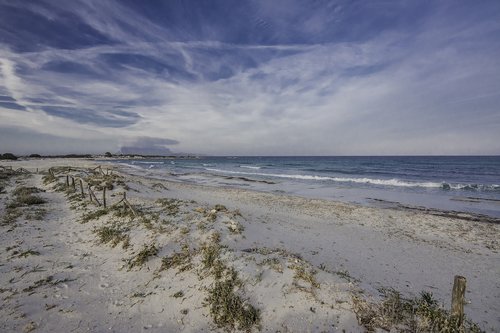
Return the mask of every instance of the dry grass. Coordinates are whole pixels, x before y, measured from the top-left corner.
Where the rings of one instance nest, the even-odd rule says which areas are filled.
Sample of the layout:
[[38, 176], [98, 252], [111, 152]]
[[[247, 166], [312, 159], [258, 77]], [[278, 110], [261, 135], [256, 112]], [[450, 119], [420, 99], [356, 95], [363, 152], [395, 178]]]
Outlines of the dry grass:
[[38, 205], [46, 203], [45, 199], [33, 194], [38, 193], [43, 191], [35, 187], [27, 187], [21, 186], [16, 188], [13, 192], [14, 197], [12, 202], [7, 205], [7, 208], [13, 208], [27, 206]]
[[105, 215], [109, 213], [109, 210], [107, 209], [101, 209], [87, 213], [82, 216], [81, 223], [86, 223], [90, 221], [99, 219], [100, 217]]
[[105, 244], [111, 243], [112, 248], [116, 246], [121, 242], [123, 242], [122, 247], [125, 248], [129, 245], [129, 237], [127, 233], [127, 229], [116, 227], [118, 226], [103, 226], [95, 229], [94, 231], [97, 235], [100, 243]]
[[135, 267], [140, 267], [144, 265], [150, 258], [151, 257], [157, 255], [159, 250], [158, 249], [156, 245], [152, 244], [148, 245], [144, 244], [142, 249], [138, 252], [136, 256], [131, 258], [127, 261], [128, 265], [128, 269], [130, 270]]
[[162, 258], [162, 264], [160, 268], [160, 271], [173, 268], [178, 268], [178, 272], [183, 272], [192, 269], [192, 263], [191, 263], [194, 253], [190, 249], [188, 244], [183, 244], [181, 252], [176, 252], [170, 256]]
[[295, 269], [295, 273], [294, 278], [300, 280], [302, 280], [308, 283], [313, 287], [316, 288], [320, 288], [320, 284], [317, 281], [315, 275], [316, 275], [316, 271], [312, 270], [313, 269], [307, 270], [304, 266], [300, 265], [293, 265], [289, 268]]
[[237, 272], [230, 268], [225, 279], [216, 280], [212, 288], [208, 290], [209, 295], [206, 299], [210, 309], [210, 313], [215, 323], [219, 328], [223, 328], [230, 331], [235, 329], [250, 332], [254, 326], [258, 326], [260, 322], [260, 311], [251, 305], [238, 294], [237, 290], [242, 287], [242, 283], [238, 277]]
[[382, 302], [378, 303], [369, 303], [359, 297], [353, 297], [354, 309], [358, 318], [358, 322], [366, 328], [368, 332], [374, 332], [378, 329], [389, 331], [396, 329], [399, 332], [422, 332], [442, 333], [465, 332], [477, 333], [482, 332], [478, 325], [467, 320], [465, 320], [463, 325], [459, 327], [457, 318], [451, 316], [449, 312], [439, 305], [430, 292], [422, 292], [419, 297], [408, 299], [402, 297], [399, 292], [392, 290], [384, 291], [384, 298]]
[[182, 201], [174, 199], [166, 198], [162, 198], [157, 200], [156, 199], [156, 203], [163, 207], [165, 210], [167, 215], [177, 215], [180, 211], [180, 207], [182, 203]]

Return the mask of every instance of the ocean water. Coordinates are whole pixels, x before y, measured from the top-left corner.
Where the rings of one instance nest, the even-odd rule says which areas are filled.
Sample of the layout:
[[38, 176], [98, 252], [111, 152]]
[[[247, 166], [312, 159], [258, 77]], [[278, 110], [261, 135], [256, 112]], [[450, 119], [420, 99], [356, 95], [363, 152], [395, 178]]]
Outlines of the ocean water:
[[317, 198], [322, 198], [371, 205], [388, 205], [396, 203], [430, 208], [477, 213], [496, 217], [500, 217], [500, 156], [418, 156], [412, 157], [403, 157], [205, 157], [194, 159], [159, 159], [119, 160], [115, 161], [158, 177], [211, 185], [250, 188], [261, 191], [278, 192]]

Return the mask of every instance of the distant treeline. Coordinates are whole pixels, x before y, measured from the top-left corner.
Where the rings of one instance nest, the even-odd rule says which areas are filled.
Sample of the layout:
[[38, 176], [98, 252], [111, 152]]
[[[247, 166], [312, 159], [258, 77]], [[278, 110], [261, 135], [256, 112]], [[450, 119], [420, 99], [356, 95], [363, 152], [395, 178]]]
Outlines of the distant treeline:
[[3, 153], [5, 154], [0, 154], [0, 160], [17, 160], [17, 156], [13, 155], [15, 154], [9, 153]]
[[[125, 158], [144, 158], [171, 159], [178, 159], [176, 158], [185, 159], [190, 159], [197, 158], [197, 156], [187, 155], [171, 155], [167, 156], [163, 155], [151, 155], [129, 154], [113, 154], [106, 152], [104, 156], [108, 157]], [[53, 155], [49, 155], [32, 154], [21, 157], [37, 158], [94, 158], [99, 157], [103, 155], [79, 154]], [[11, 153], [0, 154], [0, 160], [17, 160], [19, 157]]]
[[[32, 154], [26, 157], [35, 158], [91, 158], [94, 157], [90, 154], [77, 154], [57, 155], [48, 155]], [[19, 157], [11, 153], [3, 153], [5, 154], [0, 154], [0, 160], [17, 160], [18, 158]]]

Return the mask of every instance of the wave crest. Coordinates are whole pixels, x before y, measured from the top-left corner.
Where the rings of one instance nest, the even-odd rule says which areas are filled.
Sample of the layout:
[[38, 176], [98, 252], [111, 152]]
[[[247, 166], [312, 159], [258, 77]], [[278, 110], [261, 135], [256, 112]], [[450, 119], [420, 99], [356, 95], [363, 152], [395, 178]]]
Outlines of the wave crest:
[[[279, 178], [304, 180], [325, 181], [329, 181], [345, 183], [367, 184], [384, 186], [403, 187], [408, 187], [431, 188], [447, 190], [463, 190], [486, 191], [500, 191], [500, 185], [465, 184], [451, 184], [444, 182], [417, 182], [405, 181], [397, 179], [383, 179], [363, 178], [341, 177], [335, 177], [311, 175], [287, 174], [279, 174], [256, 172], [252, 172], [234, 171], [211, 168], [206, 168], [207, 171], [210, 171], [222, 173], [237, 174], [259, 176]], [[239, 166], [252, 169], [256, 169], [256, 167], [246, 166]]]

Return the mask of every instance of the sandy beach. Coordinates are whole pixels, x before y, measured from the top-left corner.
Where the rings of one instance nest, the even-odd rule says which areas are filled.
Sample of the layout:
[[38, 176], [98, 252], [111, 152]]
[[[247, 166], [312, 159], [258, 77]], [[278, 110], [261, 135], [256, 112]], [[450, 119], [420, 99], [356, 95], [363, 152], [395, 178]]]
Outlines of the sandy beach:
[[[485, 221], [463, 214], [459, 216], [400, 208], [379, 208], [234, 188], [197, 185], [184, 182], [143, 177], [139, 171], [122, 166], [81, 159], [34, 159], [0, 163], [4, 168], [0, 182], [0, 241], [1, 245], [0, 288], [0, 332], [177, 332], [233, 331], [300, 332], [429, 331], [421, 314], [423, 295], [431, 295], [432, 314], [443, 315], [438, 309], [449, 310], [454, 275], [467, 277], [465, 316], [481, 330], [491, 332], [500, 331], [500, 224], [494, 219]], [[418, 315], [404, 316], [397, 305], [412, 303]], [[89, 201], [89, 184], [96, 198]], [[103, 205], [103, 188], [107, 206]]]

